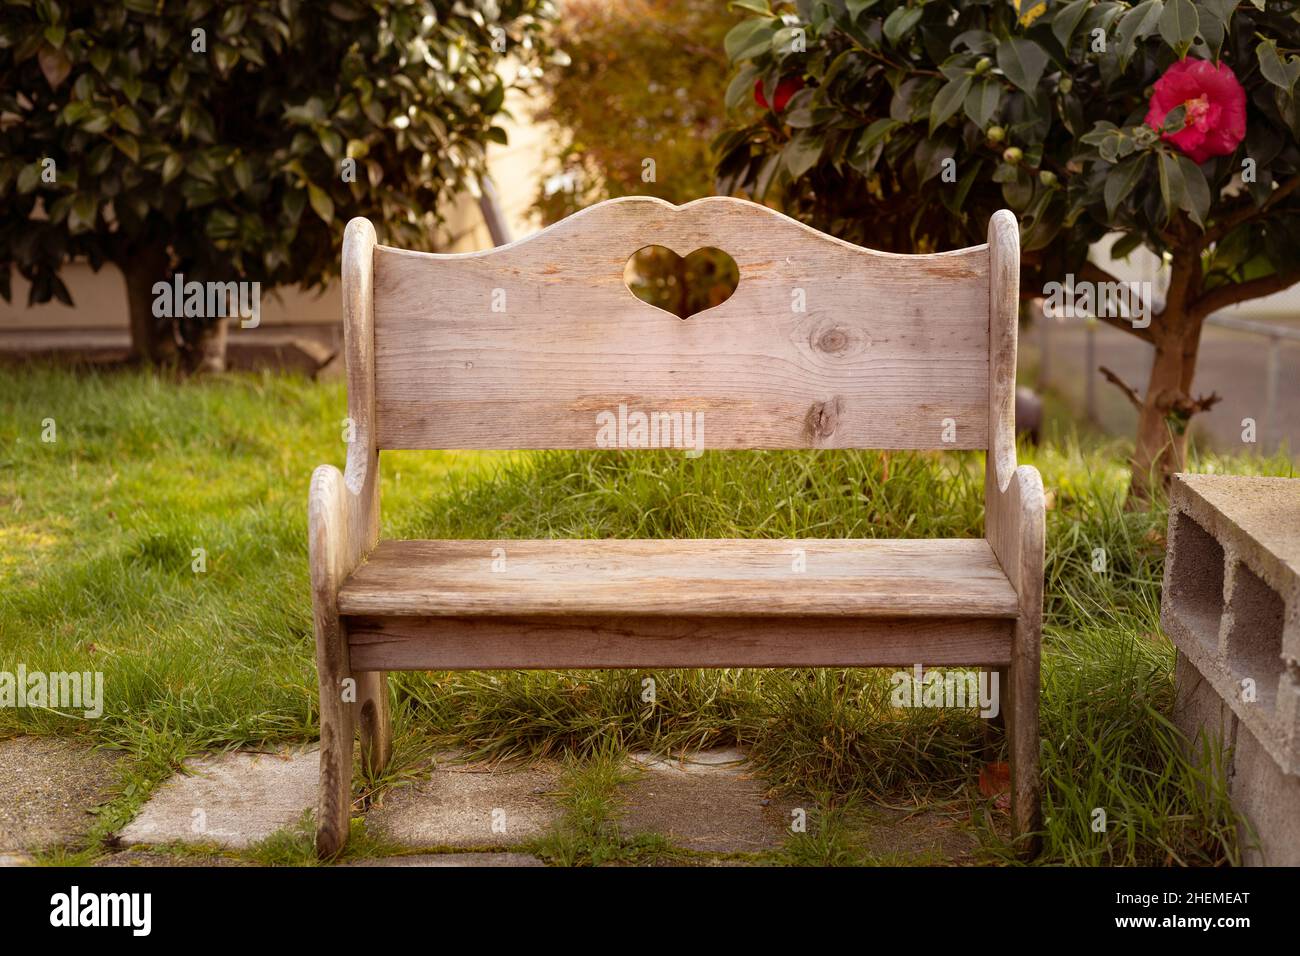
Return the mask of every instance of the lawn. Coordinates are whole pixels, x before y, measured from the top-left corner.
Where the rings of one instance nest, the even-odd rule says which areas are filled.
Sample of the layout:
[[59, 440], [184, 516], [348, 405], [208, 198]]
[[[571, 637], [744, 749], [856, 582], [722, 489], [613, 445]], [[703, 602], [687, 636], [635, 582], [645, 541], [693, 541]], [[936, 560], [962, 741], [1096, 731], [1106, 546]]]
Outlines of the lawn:
[[[74, 735], [127, 753], [118, 799], [106, 809], [95, 834], [108, 834], [186, 756], [203, 750], [315, 739], [316, 695], [305, 545], [306, 487], [315, 464], [343, 462], [344, 385], [279, 376], [233, 375], [182, 383], [147, 373], [28, 368], [0, 369], [0, 670], [103, 671], [106, 713], [92, 721], [34, 709], [0, 709], [0, 732]], [[654, 856], [656, 844], [620, 845], [604, 825], [621, 752], [635, 746], [667, 751], [739, 741], [774, 783], [817, 801], [812, 833], [792, 837], [779, 863], [871, 863], [853, 839], [854, 821], [868, 803], [956, 808], [971, 819], [988, 861], [1009, 859], [994, 806], [978, 788], [982, 723], [973, 711], [893, 709], [887, 672], [868, 670], [657, 672], [657, 704], [642, 704], [640, 671], [394, 674], [396, 759], [381, 780], [357, 780], [363, 800], [419, 772], [433, 748], [453, 744], [496, 755], [552, 755], [570, 761], [569, 822], [541, 850], [557, 863]], [[1043, 692], [1044, 862], [1063, 864], [1216, 864], [1236, 860], [1233, 820], [1221, 780], [1188, 764], [1171, 724], [1173, 650], [1158, 628], [1165, 514], [1122, 511], [1125, 446], [1051, 427], [1045, 448], [1021, 453], [1041, 469], [1049, 496]], [[384, 535], [399, 537], [928, 537], [982, 534], [982, 455], [852, 452], [708, 453], [698, 460], [666, 452], [469, 453], [396, 451], [382, 456]], [[1292, 475], [1291, 460], [1202, 456], [1191, 470]], [[1107, 813], [1104, 833], [1091, 828], [1097, 807]], [[1105, 550], [1105, 571], [1093, 571], [1097, 548]], [[99, 852], [93, 838], [77, 859]]]

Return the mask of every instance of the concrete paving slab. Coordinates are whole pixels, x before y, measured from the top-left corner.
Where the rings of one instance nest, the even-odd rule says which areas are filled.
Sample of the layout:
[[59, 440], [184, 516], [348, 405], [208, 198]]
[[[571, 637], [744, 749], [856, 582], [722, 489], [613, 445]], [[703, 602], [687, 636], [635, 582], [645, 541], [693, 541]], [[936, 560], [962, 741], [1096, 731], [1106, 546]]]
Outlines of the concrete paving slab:
[[443, 755], [426, 780], [390, 791], [366, 816], [370, 832], [408, 847], [461, 847], [512, 846], [543, 836], [559, 822], [562, 812], [554, 796], [559, 786], [559, 767], [549, 763], [514, 765], [457, 762], [459, 758]]
[[153, 851], [145, 849], [131, 849], [100, 858], [92, 866], [101, 868], [114, 867], [240, 867], [255, 865], [248, 862], [216, 854], [190, 855]]
[[632, 764], [642, 771], [638, 779], [623, 786], [624, 811], [618, 823], [624, 837], [657, 832], [680, 848], [713, 853], [762, 852], [779, 848], [789, 836], [790, 806], [775, 803], [767, 797], [766, 786], [750, 774], [744, 752], [733, 748], [699, 752], [684, 759], [668, 759], [648, 753], [631, 753]]
[[464, 853], [422, 854], [368, 859], [352, 861], [344, 865], [350, 867], [544, 867], [544, 862], [531, 854], [511, 852], [468, 852]]
[[881, 863], [896, 865], [948, 865], [972, 862], [979, 847], [978, 837], [969, 829], [963, 826], [960, 816], [931, 811], [904, 810], [885, 807], [872, 807], [855, 825], [852, 831], [867, 853]]
[[121, 831], [118, 838], [124, 846], [185, 842], [213, 843], [234, 848], [245, 848], [299, 822], [305, 810], [316, 807], [319, 758], [315, 748], [269, 753], [234, 752], [194, 759], [186, 763], [187, 773], [177, 773], [156, 791], [136, 818]]

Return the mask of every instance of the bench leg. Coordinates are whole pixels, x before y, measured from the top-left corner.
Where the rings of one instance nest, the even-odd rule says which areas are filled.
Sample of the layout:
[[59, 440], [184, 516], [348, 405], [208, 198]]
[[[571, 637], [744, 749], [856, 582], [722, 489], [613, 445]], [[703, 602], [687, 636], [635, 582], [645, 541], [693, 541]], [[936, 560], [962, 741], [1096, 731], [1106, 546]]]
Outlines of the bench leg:
[[1039, 712], [1040, 662], [1038, 628], [1021, 621], [1016, 624], [1011, 665], [1007, 670], [1002, 696], [1007, 724], [1011, 797], [1012, 837], [1025, 857], [1037, 856], [1039, 840], [1035, 833], [1041, 826], [1041, 785], [1039, 769]]
[[1005, 690], [1009, 685], [1008, 669], [1004, 667], [986, 669], [989, 673], [997, 675], [997, 686], [999, 690], [999, 707], [997, 715], [983, 720], [983, 763], [990, 764], [998, 760], [999, 746], [1005, 736], [1006, 724]]
[[380, 774], [386, 767], [391, 757], [391, 730], [387, 676], [386, 672], [370, 671], [356, 674], [357, 683], [358, 721], [360, 731], [362, 764], [366, 772], [372, 776]]
[[319, 857], [333, 857], [346, 845], [350, 827], [353, 755], [355, 694], [359, 691], [351, 683], [346, 640], [336, 618], [331, 621], [317, 621], [317, 657], [320, 710], [320, 769], [316, 826], [316, 848]]

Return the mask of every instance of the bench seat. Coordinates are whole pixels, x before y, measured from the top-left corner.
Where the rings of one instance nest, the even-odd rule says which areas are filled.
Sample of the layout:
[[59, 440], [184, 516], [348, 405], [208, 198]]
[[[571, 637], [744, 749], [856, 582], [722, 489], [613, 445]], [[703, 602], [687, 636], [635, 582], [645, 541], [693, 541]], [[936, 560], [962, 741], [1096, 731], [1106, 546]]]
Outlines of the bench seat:
[[[384, 540], [346, 580], [338, 592], [338, 612], [347, 618], [352, 667], [365, 670], [560, 667], [737, 666], [868, 666], [1007, 662], [1019, 598], [984, 539], [895, 540], [891, 539], [617, 540]], [[918, 656], [917, 640], [932, 648]]]

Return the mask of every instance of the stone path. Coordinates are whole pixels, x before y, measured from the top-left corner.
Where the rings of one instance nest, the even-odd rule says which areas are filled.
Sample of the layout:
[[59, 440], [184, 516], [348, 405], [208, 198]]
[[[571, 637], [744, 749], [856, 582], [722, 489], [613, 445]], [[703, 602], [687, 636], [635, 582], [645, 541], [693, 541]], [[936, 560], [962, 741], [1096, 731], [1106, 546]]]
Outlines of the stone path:
[[645, 753], [631, 755], [639, 771], [637, 779], [624, 787], [624, 814], [618, 823], [624, 837], [654, 832], [666, 836], [673, 845], [693, 851], [717, 853], [756, 853], [780, 848], [788, 836], [793, 804], [774, 806], [765, 795], [766, 786], [747, 772], [744, 752], [733, 749], [700, 752], [685, 760], [667, 760]]
[[167, 844], [177, 842], [198, 842], [243, 849], [299, 822], [306, 811], [316, 806], [319, 757], [314, 748], [273, 753], [230, 753], [188, 761], [185, 772], [175, 775], [156, 790], [141, 812], [119, 835], [122, 845]]
[[[386, 791], [367, 809], [367, 831], [395, 854], [345, 862], [347, 866], [420, 867], [501, 867], [545, 865], [527, 849], [562, 826], [561, 767], [549, 762], [508, 765], [467, 762], [455, 753], [438, 753], [426, 777]], [[314, 748], [270, 753], [223, 753], [196, 759], [158, 788], [133, 820], [118, 835], [117, 850], [96, 860], [96, 866], [248, 866], [253, 858], [239, 853], [276, 833], [297, 828], [316, 801], [318, 758]], [[794, 838], [800, 818], [816, 827], [815, 803], [771, 796], [764, 781], [752, 774], [743, 751], [721, 748], [672, 759], [644, 753], [631, 754], [630, 778], [613, 796], [618, 832], [625, 840], [648, 834], [661, 835], [676, 852], [661, 858], [636, 858], [640, 864], [746, 865], [768, 863]], [[31, 853], [82, 837], [93, 821], [87, 810], [107, 799], [113, 758], [58, 739], [21, 738], [0, 742], [0, 866], [31, 863]], [[871, 859], [896, 863], [964, 862], [976, 848], [975, 838], [956, 816], [876, 808], [856, 814], [851, 825], [852, 841]]]
[[87, 832], [95, 821], [90, 810], [109, 799], [110, 789], [116, 778], [114, 756], [65, 738], [24, 736], [0, 741], [0, 865], [16, 865], [28, 859], [28, 851], [66, 845], [75, 842]]
[[559, 822], [562, 812], [554, 797], [560, 785], [559, 768], [545, 763], [513, 768], [459, 762], [456, 754], [439, 754], [426, 781], [397, 789], [384, 796], [382, 805], [371, 809], [366, 819], [370, 831], [380, 837], [409, 847], [453, 847], [514, 846], [545, 836]]

